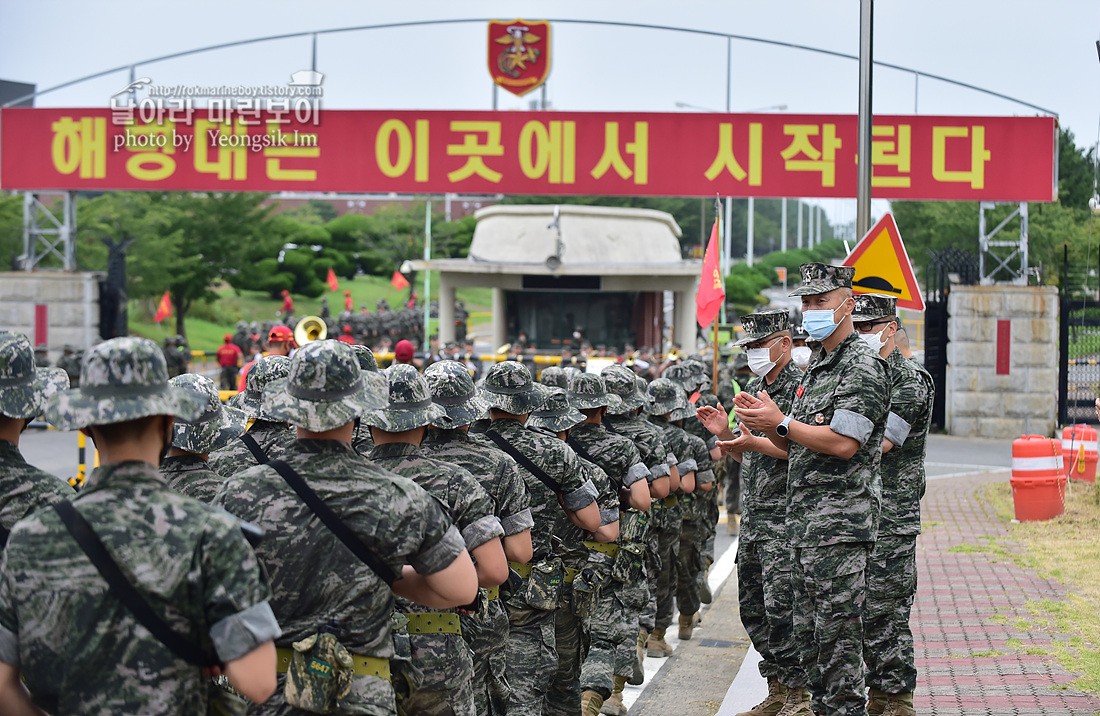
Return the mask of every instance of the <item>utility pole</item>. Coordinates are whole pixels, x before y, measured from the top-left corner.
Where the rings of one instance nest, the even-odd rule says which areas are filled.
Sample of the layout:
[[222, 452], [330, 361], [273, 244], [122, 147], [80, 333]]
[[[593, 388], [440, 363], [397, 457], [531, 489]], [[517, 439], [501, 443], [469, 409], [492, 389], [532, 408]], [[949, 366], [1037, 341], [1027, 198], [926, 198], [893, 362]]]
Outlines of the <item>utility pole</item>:
[[860, 0], [859, 108], [858, 131], [857, 200], [856, 235], [861, 238], [870, 228], [871, 208], [871, 191], [872, 91], [873, 47], [873, 0]]

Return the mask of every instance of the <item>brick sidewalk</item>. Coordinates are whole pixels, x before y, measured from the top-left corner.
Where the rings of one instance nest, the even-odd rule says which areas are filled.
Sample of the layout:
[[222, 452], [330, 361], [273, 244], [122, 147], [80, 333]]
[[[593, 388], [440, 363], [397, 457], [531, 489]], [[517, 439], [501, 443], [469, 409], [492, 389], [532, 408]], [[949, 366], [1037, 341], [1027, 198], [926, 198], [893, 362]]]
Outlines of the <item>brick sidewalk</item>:
[[[1006, 537], [1006, 528], [987, 505], [980, 503], [974, 494], [981, 484], [1009, 480], [1008, 471], [929, 481], [922, 512], [923, 522], [940, 524], [926, 527], [918, 543], [918, 590], [912, 618], [917, 668], [919, 675], [915, 703], [918, 713], [951, 716], [967, 714], [1068, 716], [1100, 712], [1100, 699], [1074, 690], [1051, 688], [1072, 681], [1074, 677], [1048, 656], [1025, 655], [1006, 646], [1006, 640], [1015, 638], [1027, 645], [1049, 645], [1056, 635], [1046, 632], [1019, 632], [1011, 623], [1016, 617], [1030, 618], [1024, 605], [1027, 600], [1066, 598], [1066, 589], [1056, 582], [1038, 578], [1034, 571], [1003, 562], [993, 563], [984, 553], [951, 553], [948, 548], [965, 543], [981, 545], [983, 536]], [[994, 614], [1005, 615], [1010, 623], [989, 623]], [[998, 652], [1004, 655], [981, 655]]]

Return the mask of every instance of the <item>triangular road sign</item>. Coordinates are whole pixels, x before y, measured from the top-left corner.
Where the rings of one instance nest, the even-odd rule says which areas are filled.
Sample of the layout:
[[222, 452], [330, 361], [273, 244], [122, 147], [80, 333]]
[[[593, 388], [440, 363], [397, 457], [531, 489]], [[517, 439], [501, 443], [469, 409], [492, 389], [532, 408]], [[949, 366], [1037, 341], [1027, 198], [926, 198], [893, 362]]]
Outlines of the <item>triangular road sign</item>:
[[854, 267], [853, 293], [878, 293], [897, 297], [897, 307], [925, 311], [925, 304], [911, 264], [892, 214], [887, 213], [860, 241], [841, 265]]

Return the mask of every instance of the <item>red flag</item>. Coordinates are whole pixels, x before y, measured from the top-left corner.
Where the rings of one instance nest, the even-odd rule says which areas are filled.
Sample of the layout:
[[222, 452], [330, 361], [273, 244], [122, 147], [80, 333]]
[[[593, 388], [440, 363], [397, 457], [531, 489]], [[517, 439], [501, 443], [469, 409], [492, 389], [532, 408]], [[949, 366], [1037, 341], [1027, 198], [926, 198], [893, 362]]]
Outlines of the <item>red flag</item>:
[[395, 270], [391, 279], [391, 284], [396, 290], [401, 290], [409, 286], [409, 283], [405, 277], [399, 271]]
[[156, 313], [153, 320], [157, 323], [172, 316], [172, 308], [170, 292], [166, 290], [166, 291], [160, 300], [157, 307]]
[[339, 286], [337, 278], [333, 268], [330, 267], [327, 276], [326, 281], [331, 291], [336, 292], [339, 288]]
[[719, 268], [718, 243], [718, 220], [714, 224], [704, 257], [699, 287], [696, 297], [697, 311], [697, 321], [701, 327], [706, 327], [714, 321], [719, 312], [725, 297], [724, 286]]

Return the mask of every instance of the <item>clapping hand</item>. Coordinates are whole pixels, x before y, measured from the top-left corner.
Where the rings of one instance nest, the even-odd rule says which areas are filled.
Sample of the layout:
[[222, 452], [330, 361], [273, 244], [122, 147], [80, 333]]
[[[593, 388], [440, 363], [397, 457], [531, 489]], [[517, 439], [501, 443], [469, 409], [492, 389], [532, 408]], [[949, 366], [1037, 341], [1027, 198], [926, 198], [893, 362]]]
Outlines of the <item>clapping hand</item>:
[[763, 432], [773, 430], [783, 420], [784, 416], [782, 412], [770, 397], [766, 391], [761, 391], [758, 396], [754, 397], [743, 392], [735, 396], [735, 412], [738, 419], [742, 424], [752, 430]]

